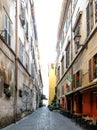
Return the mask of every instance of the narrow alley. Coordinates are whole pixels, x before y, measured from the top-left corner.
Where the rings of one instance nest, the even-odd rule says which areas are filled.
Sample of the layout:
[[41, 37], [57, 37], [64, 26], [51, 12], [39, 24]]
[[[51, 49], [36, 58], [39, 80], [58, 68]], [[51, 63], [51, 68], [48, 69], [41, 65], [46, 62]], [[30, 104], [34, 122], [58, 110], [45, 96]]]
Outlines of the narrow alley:
[[83, 130], [83, 128], [82, 128], [74, 122], [72, 121], [68, 118], [63, 116], [59, 113], [54, 111], [53, 112], [49, 111], [49, 109], [47, 107], [43, 107], [38, 109], [37, 110], [28, 116], [17, 122], [15, 123], [17, 124], [14, 124], [10, 125], [5, 128], [1, 129], [2, 130]]
[[[0, 130], [91, 130], [97, 130], [97, 0], [29, 0], [0, 0]], [[49, 107], [43, 107], [47, 105]]]

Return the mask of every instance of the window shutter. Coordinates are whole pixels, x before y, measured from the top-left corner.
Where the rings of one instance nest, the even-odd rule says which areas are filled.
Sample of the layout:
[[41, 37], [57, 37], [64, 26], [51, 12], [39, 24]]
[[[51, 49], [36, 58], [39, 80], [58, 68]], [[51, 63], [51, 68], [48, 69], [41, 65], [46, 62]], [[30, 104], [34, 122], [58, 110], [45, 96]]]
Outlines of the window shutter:
[[89, 35], [90, 31], [90, 4], [88, 4], [86, 10], [86, 14], [87, 20], [86, 18], [87, 26], [87, 37]]
[[89, 81], [91, 82], [94, 78], [93, 71], [94, 73], [93, 69], [94, 67], [93, 66], [93, 62], [94, 62], [93, 58], [89, 60]]
[[90, 19], [91, 23], [90, 27], [91, 25], [90, 29], [94, 28], [93, 27], [94, 20], [93, 19], [93, 2], [94, 1], [90, 0]]
[[95, 22], [97, 22], [97, 0], [95, 0]]
[[64, 95], [64, 86], [62, 86], [62, 95]]
[[79, 70], [79, 76], [80, 84], [80, 88], [82, 85], [82, 70]]
[[76, 88], [75, 84], [76, 86], [75, 77], [75, 73], [73, 76], [72, 85], [72, 89], [75, 89]]

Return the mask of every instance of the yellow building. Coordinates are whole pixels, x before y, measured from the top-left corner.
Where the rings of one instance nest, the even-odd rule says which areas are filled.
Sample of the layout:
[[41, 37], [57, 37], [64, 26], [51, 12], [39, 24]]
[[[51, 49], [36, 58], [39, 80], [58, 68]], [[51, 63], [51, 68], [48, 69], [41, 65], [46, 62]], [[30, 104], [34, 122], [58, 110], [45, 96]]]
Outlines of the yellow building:
[[55, 68], [55, 63], [51, 63], [50, 65], [49, 63], [49, 71], [48, 69], [49, 73], [48, 71], [49, 75], [49, 99], [48, 103], [51, 104], [55, 94], [55, 91], [56, 81]]

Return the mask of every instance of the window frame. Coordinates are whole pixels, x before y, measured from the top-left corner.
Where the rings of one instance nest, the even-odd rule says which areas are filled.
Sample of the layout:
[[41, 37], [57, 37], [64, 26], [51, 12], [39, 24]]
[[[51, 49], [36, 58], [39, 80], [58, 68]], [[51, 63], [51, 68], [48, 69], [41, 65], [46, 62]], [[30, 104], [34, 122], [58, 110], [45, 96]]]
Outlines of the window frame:
[[11, 23], [10, 19], [7, 14], [5, 10], [4, 12], [4, 39], [7, 45], [11, 46]]
[[26, 68], [28, 71], [29, 67], [29, 57], [26, 51]]
[[22, 64], [23, 62], [23, 44], [21, 40], [19, 38], [19, 58], [21, 62]]
[[71, 88], [75, 89], [81, 87], [82, 83], [82, 70], [81, 69], [77, 71], [73, 76], [73, 81], [72, 85], [73, 87]]
[[95, 61], [97, 57], [97, 52], [89, 61], [89, 82], [93, 81], [96, 77], [95, 77], [94, 73], [96, 66], [96, 65]]
[[79, 11], [77, 15], [77, 17], [73, 28], [74, 36], [75, 49], [75, 53], [77, 53], [81, 46], [80, 46], [81, 32], [81, 21], [82, 15], [82, 11]]
[[64, 72], [64, 55], [61, 60], [61, 73], [63, 76]]
[[68, 68], [70, 64], [70, 41], [69, 41], [66, 48], [66, 68]]
[[97, 21], [97, 0], [95, 0], [95, 24]]
[[64, 84], [61, 88], [61, 94], [64, 95]]
[[89, 0], [89, 3], [87, 4], [86, 11], [86, 23], [87, 33], [87, 37], [89, 35], [93, 27], [93, 1]]
[[57, 71], [58, 69], [57, 79], [60, 80], [60, 66], [58, 66], [58, 68]]

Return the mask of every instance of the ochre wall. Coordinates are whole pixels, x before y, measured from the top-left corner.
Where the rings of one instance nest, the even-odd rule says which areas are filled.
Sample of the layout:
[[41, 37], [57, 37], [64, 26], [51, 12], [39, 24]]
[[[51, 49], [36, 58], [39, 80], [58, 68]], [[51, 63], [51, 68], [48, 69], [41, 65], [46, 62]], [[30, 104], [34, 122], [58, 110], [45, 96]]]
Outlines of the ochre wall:
[[51, 104], [55, 94], [56, 80], [55, 69], [55, 65], [53, 69], [52, 67], [50, 68], [49, 69], [49, 104]]

